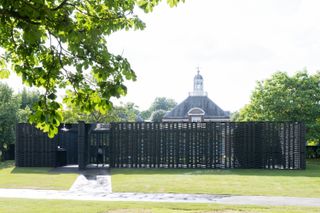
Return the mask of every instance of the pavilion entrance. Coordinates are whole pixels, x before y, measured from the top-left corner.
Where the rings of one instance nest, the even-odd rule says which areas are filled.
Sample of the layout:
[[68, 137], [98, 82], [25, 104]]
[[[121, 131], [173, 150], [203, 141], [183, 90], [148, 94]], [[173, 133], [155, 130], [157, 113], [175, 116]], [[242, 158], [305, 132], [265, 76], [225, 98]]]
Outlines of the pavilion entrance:
[[110, 167], [110, 152], [111, 148], [110, 147], [111, 143], [110, 140], [111, 136], [110, 125], [108, 124], [98, 124], [95, 128], [90, 130], [88, 136], [88, 164], [97, 166], [101, 166]]

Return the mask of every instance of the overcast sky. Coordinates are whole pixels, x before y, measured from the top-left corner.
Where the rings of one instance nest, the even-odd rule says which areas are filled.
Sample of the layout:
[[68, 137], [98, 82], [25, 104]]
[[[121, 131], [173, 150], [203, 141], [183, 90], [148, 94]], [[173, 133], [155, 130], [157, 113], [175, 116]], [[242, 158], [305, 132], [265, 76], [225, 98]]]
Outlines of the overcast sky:
[[109, 43], [112, 51], [123, 54], [131, 63], [138, 76], [138, 81], [128, 84], [128, 96], [122, 100], [135, 102], [142, 109], [147, 108], [155, 97], [160, 96], [170, 97], [180, 102], [186, 98], [193, 85], [193, 78], [196, 73], [196, 67], [199, 66], [204, 79], [204, 86], [210, 98], [217, 104], [225, 110], [236, 111], [248, 102], [251, 92], [254, 88], [257, 80], [263, 80], [279, 70], [292, 73], [305, 68], [312, 73], [320, 69], [320, 1], [278, 0], [246, 0], [186, 0], [185, 4], [180, 4], [175, 8], [170, 8], [163, 3], [151, 13], [140, 17], [147, 23], [147, 28], [140, 32], [122, 32], [114, 34], [111, 38]]
[[184, 100], [193, 87], [193, 78], [196, 73], [196, 67], [200, 66], [200, 73], [204, 78], [204, 88], [210, 98], [224, 110], [233, 111], [237, 110], [247, 103], [257, 81], [270, 77], [276, 71], [285, 71], [291, 74], [305, 68], [311, 73], [320, 70], [320, 1], [316, 0], [227, 0], [186, 0], [185, 4], [180, 4], [175, 8], [170, 8], [165, 4], [160, 5], [150, 14], [139, 13], [141, 18], [148, 25], [144, 31], [125, 31], [116, 33], [108, 39], [110, 51], [128, 58], [138, 77], [136, 82], [128, 83], [128, 96], [120, 100], [124, 102], [130, 101], [135, 103], [142, 109], [148, 108], [155, 97], [168, 97], [180, 102]]

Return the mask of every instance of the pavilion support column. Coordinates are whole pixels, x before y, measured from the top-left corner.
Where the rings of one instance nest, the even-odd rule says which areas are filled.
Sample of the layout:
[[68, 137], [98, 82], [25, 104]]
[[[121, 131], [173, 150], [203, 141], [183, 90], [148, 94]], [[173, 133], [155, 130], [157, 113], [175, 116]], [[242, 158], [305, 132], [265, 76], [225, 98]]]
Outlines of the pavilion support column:
[[78, 124], [78, 160], [79, 170], [84, 170], [86, 167], [86, 161], [87, 163], [86, 156], [87, 158], [86, 151], [86, 126], [84, 121], [79, 121]]
[[22, 151], [20, 150], [21, 142], [22, 142], [19, 134], [20, 132], [20, 128], [22, 128], [22, 125], [18, 123], [17, 125], [16, 123], [16, 130], [15, 134], [16, 132], [15, 143], [15, 166], [18, 167], [22, 166], [21, 160], [21, 156], [18, 154]]

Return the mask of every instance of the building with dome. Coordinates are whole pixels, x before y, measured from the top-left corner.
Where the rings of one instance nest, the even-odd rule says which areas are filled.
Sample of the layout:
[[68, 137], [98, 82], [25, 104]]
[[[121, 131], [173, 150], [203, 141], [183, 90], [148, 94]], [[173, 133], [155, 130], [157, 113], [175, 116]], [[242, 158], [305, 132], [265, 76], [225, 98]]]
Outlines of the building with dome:
[[203, 86], [203, 77], [199, 73], [199, 69], [196, 76], [195, 74], [194, 81], [193, 92], [190, 92], [188, 97], [183, 102], [179, 104], [164, 116], [162, 121], [165, 122], [200, 122], [221, 121], [230, 121], [230, 113], [223, 110], [209, 98], [207, 92], [204, 91]]

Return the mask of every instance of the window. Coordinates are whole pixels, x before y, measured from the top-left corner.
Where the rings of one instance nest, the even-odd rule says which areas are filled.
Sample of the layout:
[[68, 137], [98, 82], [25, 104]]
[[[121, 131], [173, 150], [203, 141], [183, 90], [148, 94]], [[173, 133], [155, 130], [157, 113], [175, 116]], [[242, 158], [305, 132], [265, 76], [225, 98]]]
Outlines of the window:
[[192, 116], [191, 118], [191, 122], [201, 122], [202, 120], [202, 118], [198, 116]]

